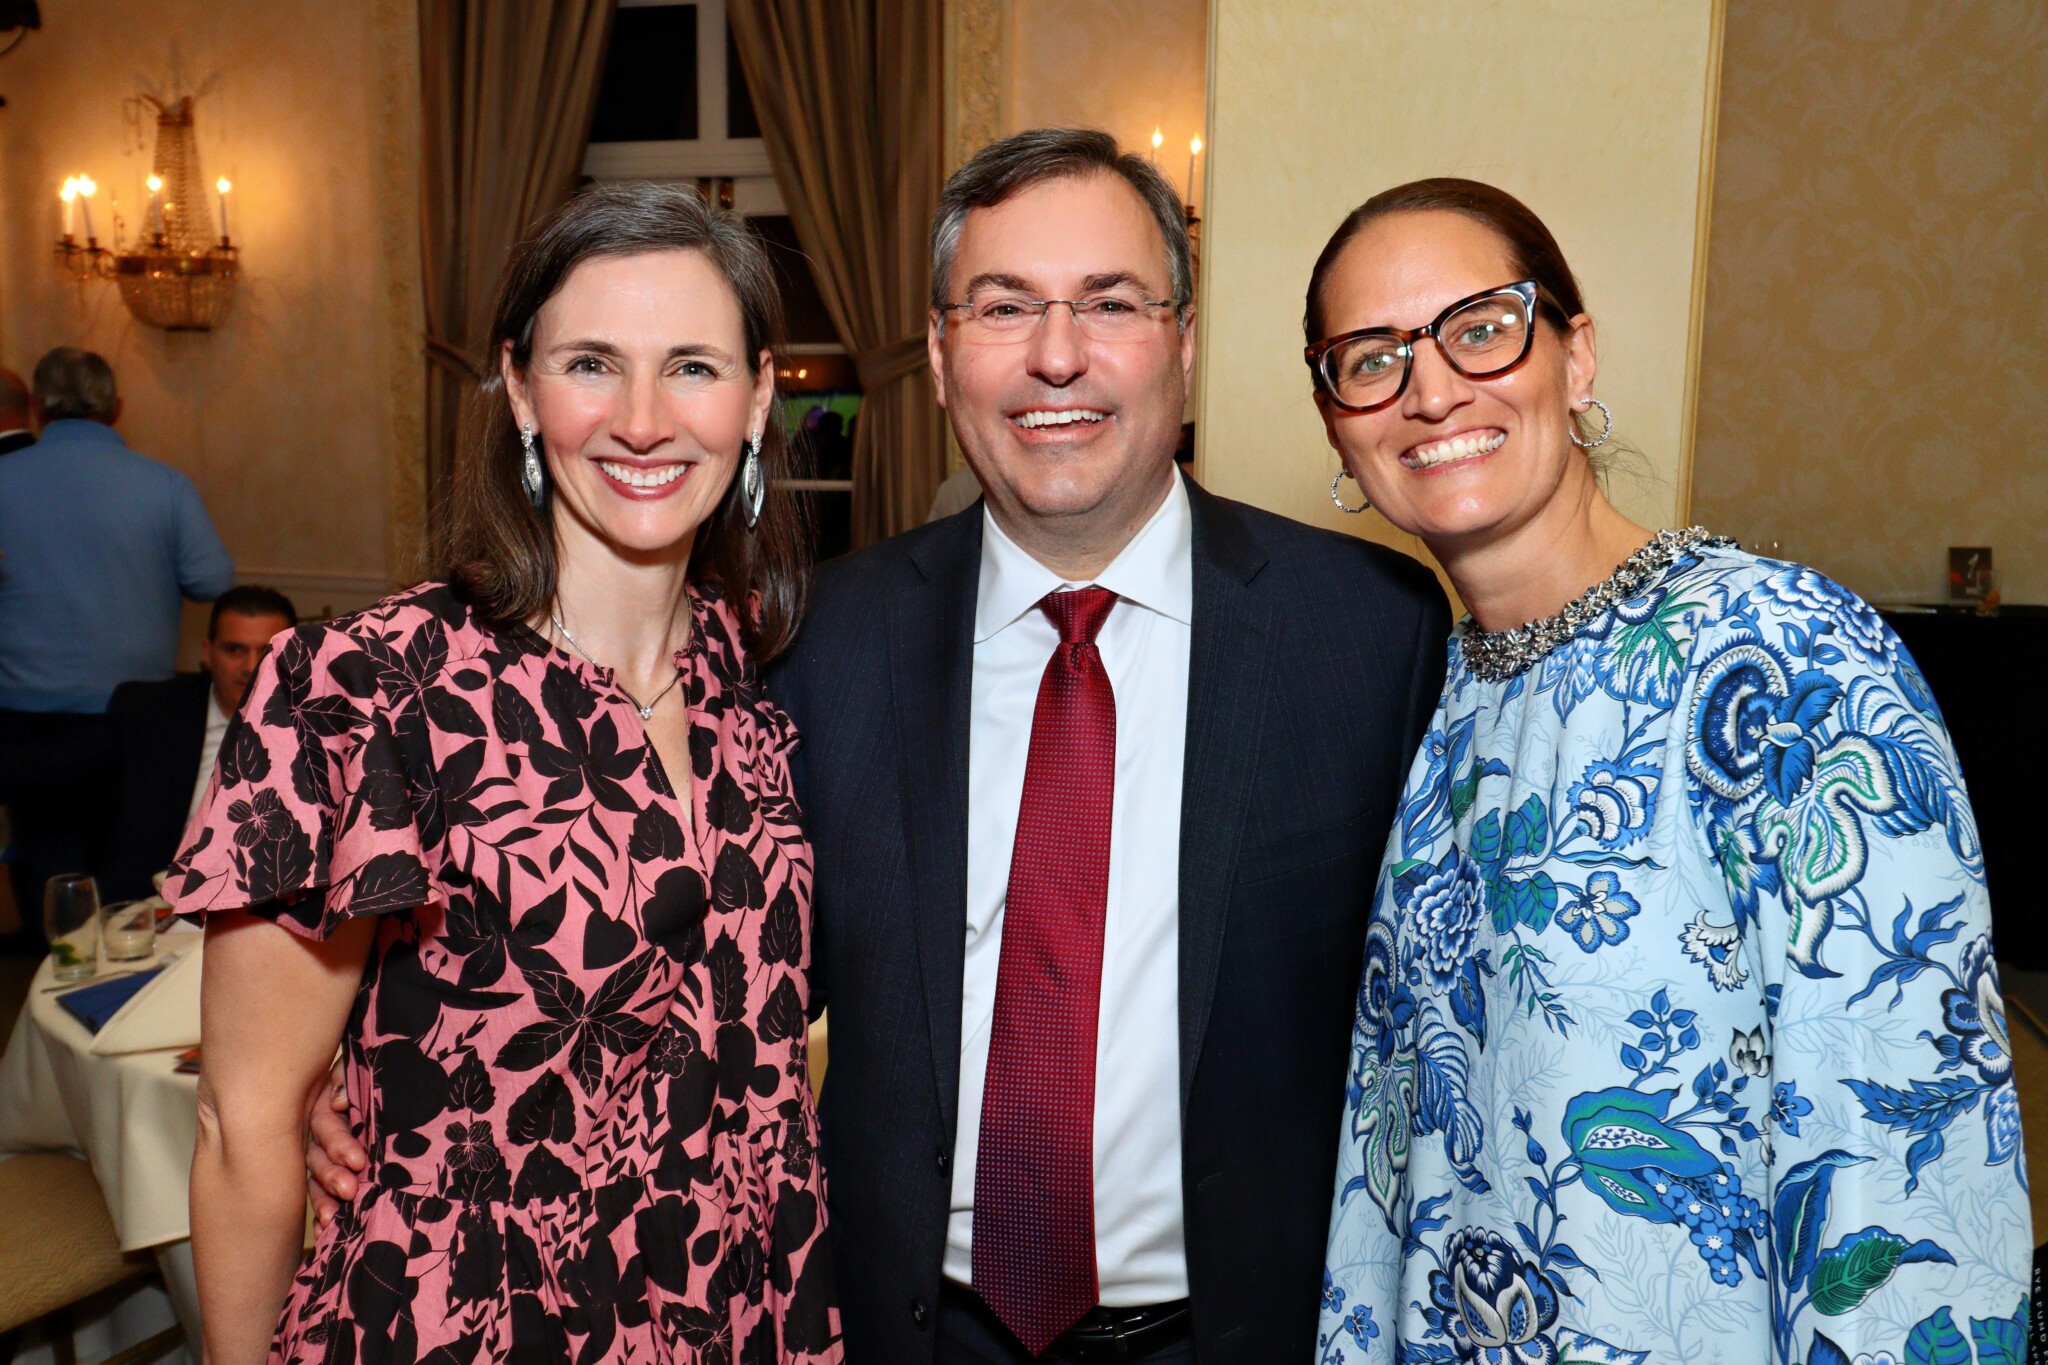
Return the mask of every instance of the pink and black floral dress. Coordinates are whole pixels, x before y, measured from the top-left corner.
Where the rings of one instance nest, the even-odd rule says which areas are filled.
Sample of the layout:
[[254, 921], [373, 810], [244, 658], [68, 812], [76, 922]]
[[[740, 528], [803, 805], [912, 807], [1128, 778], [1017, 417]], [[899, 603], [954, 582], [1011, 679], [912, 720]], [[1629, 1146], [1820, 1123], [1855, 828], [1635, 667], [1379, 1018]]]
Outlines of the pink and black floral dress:
[[215, 782], [166, 888], [183, 914], [248, 908], [303, 936], [321, 938], [355, 915], [382, 917], [344, 1040], [346, 1083], [371, 1158], [363, 1193], [322, 1234], [289, 1295], [273, 1361], [823, 1362], [839, 1360], [838, 1319], [805, 1049], [812, 862], [788, 776], [794, 728], [759, 688], [730, 606], [708, 588], [694, 591], [692, 644], [676, 658], [689, 715], [690, 801], [686, 810], [611, 673], [554, 649], [527, 628], [488, 628], [449, 588], [429, 583], [355, 615], [295, 631], [268, 656], [223, 742]]

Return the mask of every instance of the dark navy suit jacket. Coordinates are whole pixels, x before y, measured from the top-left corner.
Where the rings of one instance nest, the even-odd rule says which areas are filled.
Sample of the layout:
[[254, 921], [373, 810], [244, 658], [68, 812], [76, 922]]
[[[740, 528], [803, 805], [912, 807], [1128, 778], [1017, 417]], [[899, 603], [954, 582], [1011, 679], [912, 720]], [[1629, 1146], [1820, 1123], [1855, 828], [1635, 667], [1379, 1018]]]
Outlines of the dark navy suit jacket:
[[[1214, 497], [1191, 483], [1194, 597], [1179, 877], [1180, 1036], [1184, 1211], [1193, 1329], [1202, 1365], [1312, 1359], [1353, 1011], [1373, 885], [1405, 773], [1437, 701], [1449, 624], [1445, 598], [1429, 571], [1395, 552]], [[831, 1014], [831, 1062], [823, 1097], [823, 1150], [850, 1365], [920, 1365], [932, 1361], [956, 1130], [966, 896], [969, 703], [983, 512], [980, 506], [824, 566], [798, 640], [770, 672], [769, 686], [802, 733], [794, 771], [816, 856], [815, 983]]]

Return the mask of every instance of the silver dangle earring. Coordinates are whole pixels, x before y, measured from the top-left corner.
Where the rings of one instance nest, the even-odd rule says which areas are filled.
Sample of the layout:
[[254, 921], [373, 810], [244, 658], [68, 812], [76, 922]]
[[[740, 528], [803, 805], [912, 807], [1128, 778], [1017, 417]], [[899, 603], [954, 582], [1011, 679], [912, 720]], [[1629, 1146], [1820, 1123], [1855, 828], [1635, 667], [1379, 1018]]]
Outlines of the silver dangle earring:
[[1592, 407], [1596, 407], [1603, 413], [1604, 425], [1598, 437], [1590, 441], [1583, 439], [1578, 433], [1575, 420], [1568, 424], [1568, 433], [1573, 443], [1583, 449], [1591, 450], [1605, 444], [1612, 432], [1613, 422], [1611, 411], [1605, 403], [1589, 395], [1586, 400]]
[[760, 458], [761, 436], [757, 433], [749, 437], [745, 446], [740, 474], [744, 514], [747, 527], [751, 529], [756, 526], [765, 502], [766, 487]]
[[1357, 507], [1347, 505], [1342, 501], [1339, 491], [1341, 481], [1348, 476], [1348, 471], [1340, 470], [1331, 482], [1330, 495], [1333, 502], [1342, 512], [1354, 515], [1362, 513], [1372, 506], [1368, 497]]
[[521, 425], [520, 436], [523, 449], [522, 484], [537, 512], [542, 508], [544, 497], [543, 470], [536, 448], [536, 434], [532, 425]]

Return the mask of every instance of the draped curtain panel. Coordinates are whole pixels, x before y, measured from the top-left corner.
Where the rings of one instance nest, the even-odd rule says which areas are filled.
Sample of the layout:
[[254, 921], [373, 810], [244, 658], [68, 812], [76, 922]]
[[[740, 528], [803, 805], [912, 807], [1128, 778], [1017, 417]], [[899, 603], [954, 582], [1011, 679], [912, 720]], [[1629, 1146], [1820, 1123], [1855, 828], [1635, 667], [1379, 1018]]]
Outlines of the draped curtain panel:
[[942, 12], [940, 0], [729, 0], [728, 23], [747, 77], [779, 187], [841, 341], [851, 351], [864, 392], [854, 443], [852, 529], [856, 547], [921, 524], [945, 472], [944, 423], [929, 376], [924, 343], [929, 303], [928, 224], [942, 184]]
[[419, 0], [422, 93], [422, 260], [427, 337], [426, 481], [429, 531], [438, 528], [468, 402], [485, 358], [496, 281], [512, 247], [534, 223], [573, 193], [588, 139], [616, 0], [543, 0], [512, 5], [495, 0]]

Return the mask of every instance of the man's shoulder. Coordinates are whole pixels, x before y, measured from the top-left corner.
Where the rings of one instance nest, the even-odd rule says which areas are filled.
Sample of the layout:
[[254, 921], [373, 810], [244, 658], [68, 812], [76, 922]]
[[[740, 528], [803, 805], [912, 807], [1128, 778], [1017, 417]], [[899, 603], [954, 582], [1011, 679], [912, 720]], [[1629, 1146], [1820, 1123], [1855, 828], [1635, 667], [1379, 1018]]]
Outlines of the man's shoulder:
[[1365, 590], [1426, 604], [1444, 602], [1443, 592], [1433, 572], [1419, 561], [1391, 547], [1345, 533], [1314, 526], [1262, 508], [1209, 494], [1213, 505], [1236, 520], [1268, 556], [1262, 575], [1275, 574], [1290, 586], [1303, 578], [1323, 586], [1319, 589]]
[[117, 718], [123, 715], [144, 716], [159, 715], [203, 702], [210, 688], [210, 681], [205, 673], [179, 673], [168, 679], [134, 680], [123, 682], [115, 688], [108, 702], [108, 714]]
[[924, 584], [931, 572], [978, 571], [979, 522], [982, 512], [979, 506], [910, 530], [819, 565], [807, 617], [831, 619], [847, 612], [861, 613], [877, 610], [888, 596]]

